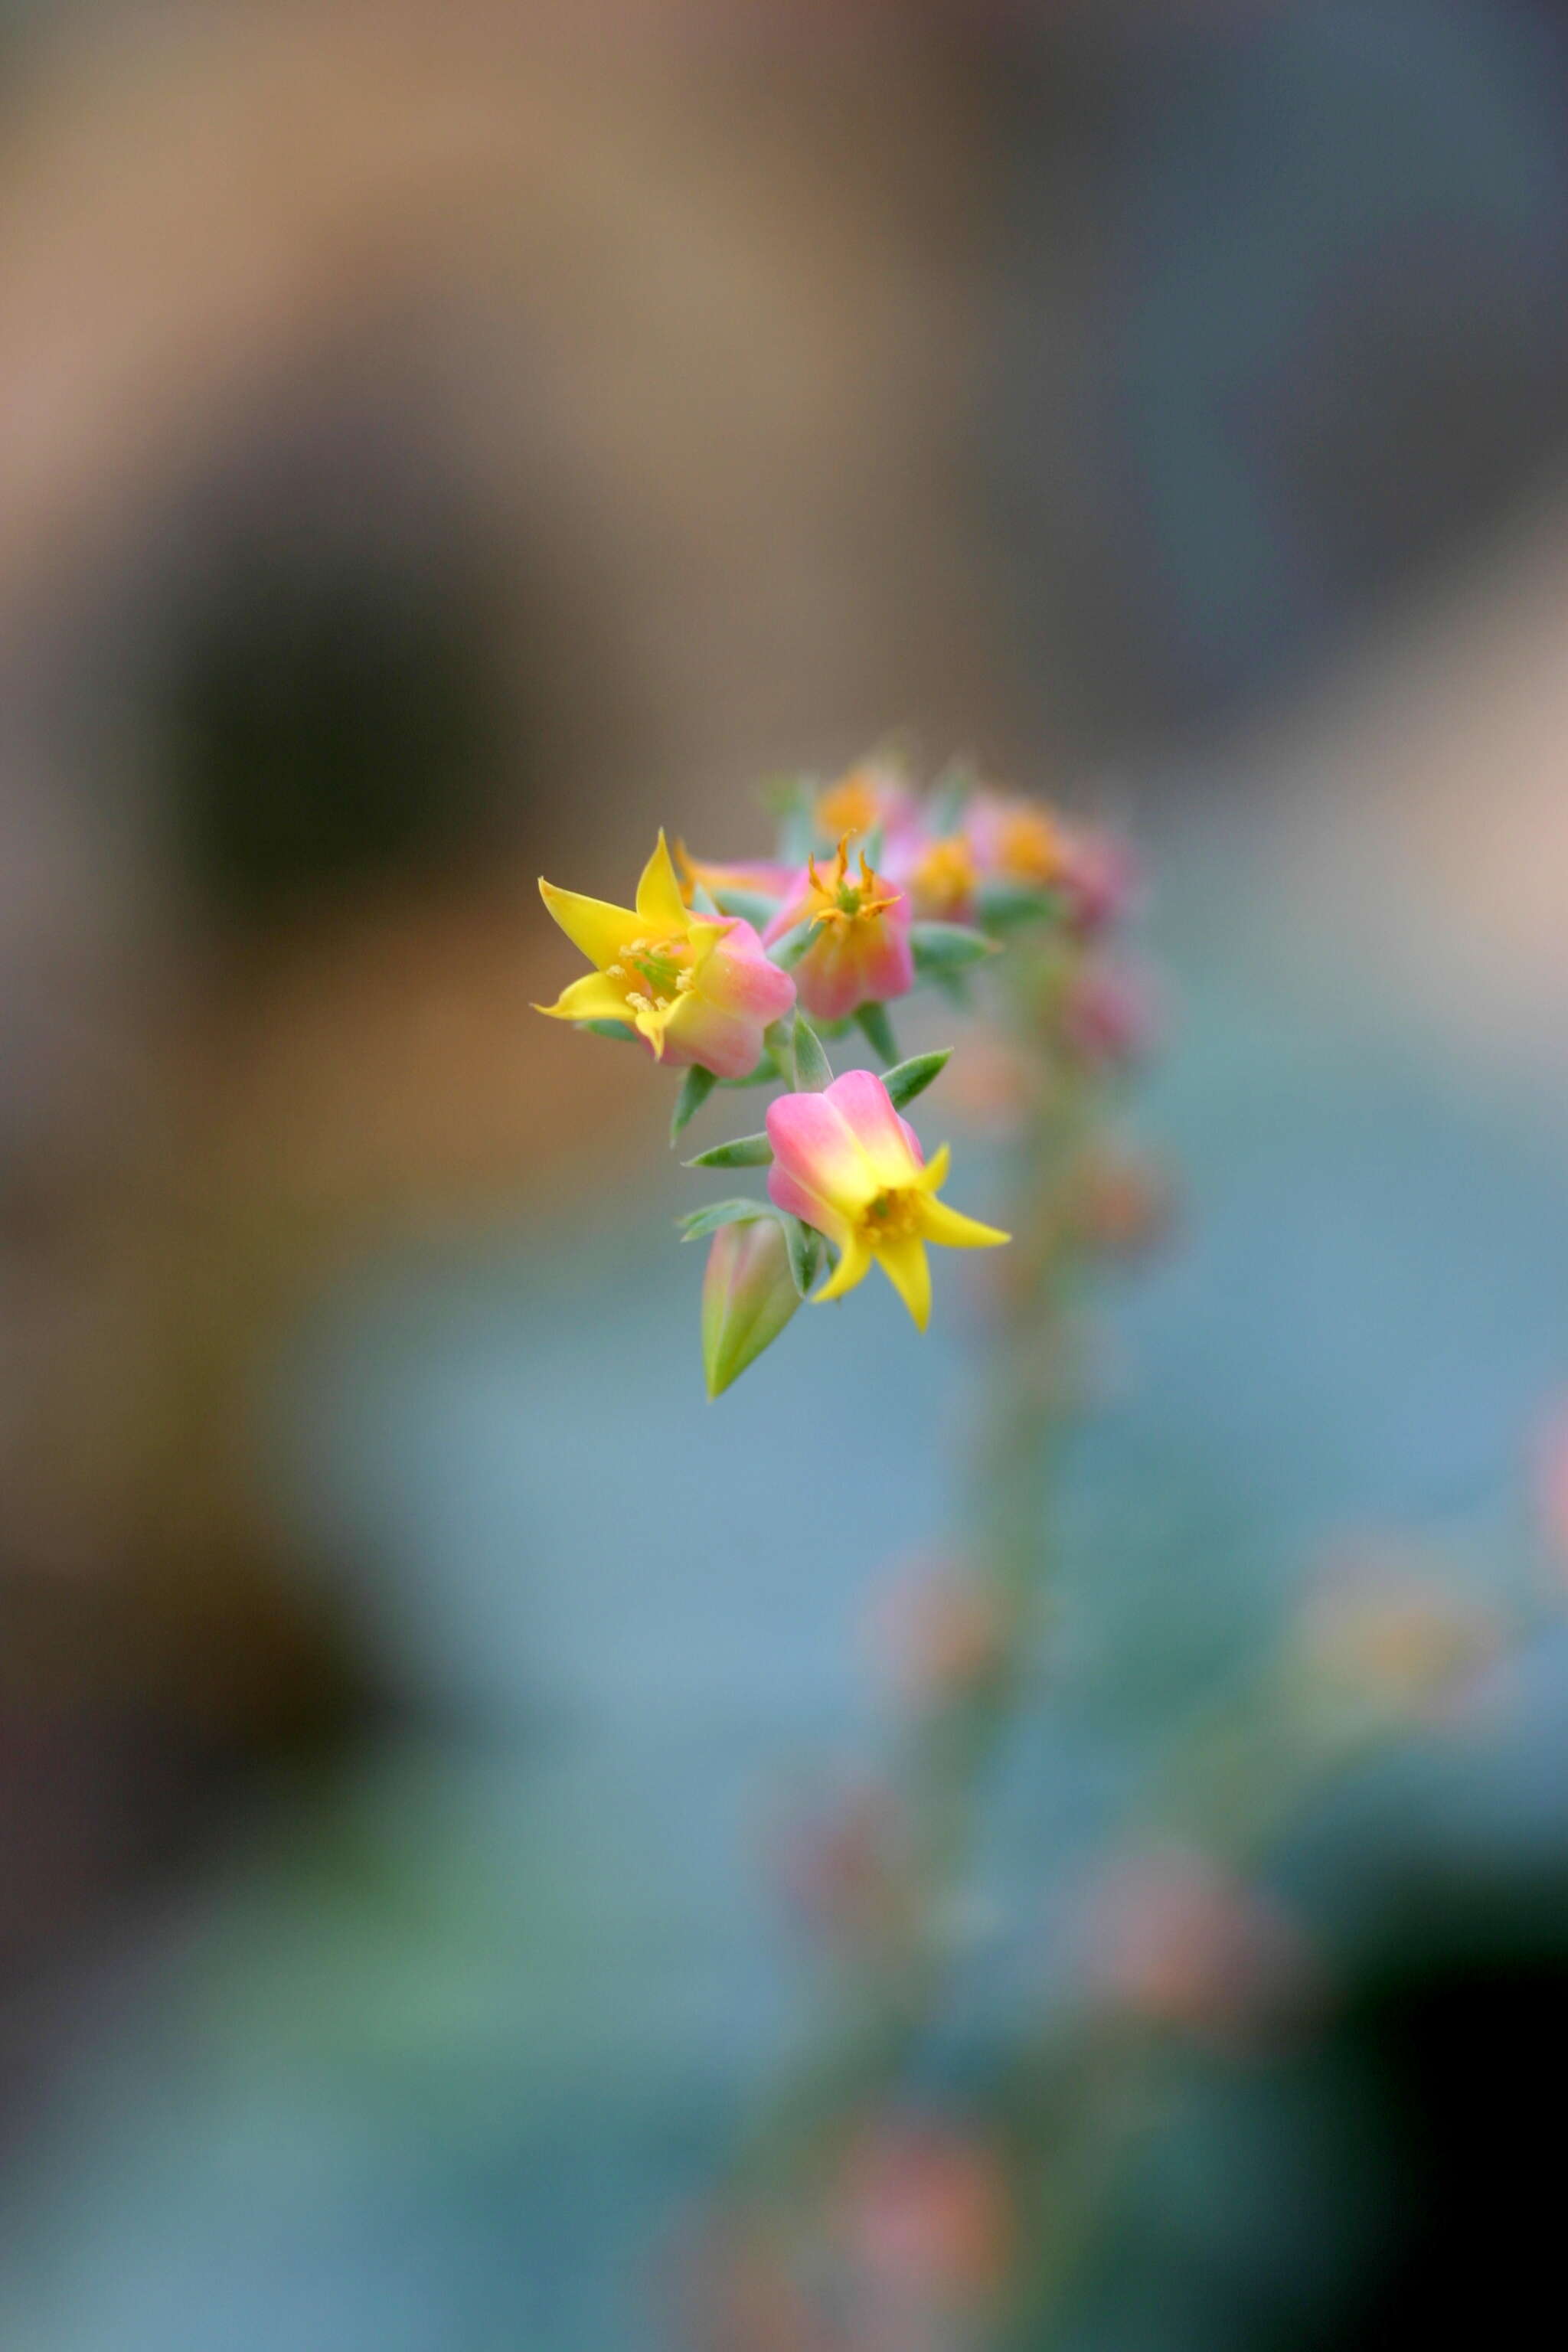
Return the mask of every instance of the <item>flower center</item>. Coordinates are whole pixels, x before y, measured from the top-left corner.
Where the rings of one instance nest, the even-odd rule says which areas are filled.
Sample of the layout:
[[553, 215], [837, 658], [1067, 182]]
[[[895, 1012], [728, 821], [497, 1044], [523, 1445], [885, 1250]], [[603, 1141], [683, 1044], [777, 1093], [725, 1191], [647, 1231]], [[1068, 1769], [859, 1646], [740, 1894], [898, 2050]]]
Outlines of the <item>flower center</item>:
[[623, 949], [620, 960], [605, 968], [607, 976], [620, 983], [632, 1013], [668, 1013], [675, 1000], [694, 986], [694, 975], [689, 967], [689, 942], [681, 938], [661, 940], [637, 939]]
[[920, 1232], [921, 1193], [910, 1187], [881, 1192], [868, 1205], [861, 1216], [862, 1230], [874, 1246], [878, 1241], [908, 1238]]
[[812, 919], [820, 926], [847, 925], [873, 920], [897, 902], [897, 892], [889, 892], [868, 866], [863, 851], [860, 855], [858, 881], [849, 881], [847, 835], [839, 841], [835, 866], [826, 879], [820, 875], [814, 857], [808, 860], [808, 872], [816, 902], [812, 908]]

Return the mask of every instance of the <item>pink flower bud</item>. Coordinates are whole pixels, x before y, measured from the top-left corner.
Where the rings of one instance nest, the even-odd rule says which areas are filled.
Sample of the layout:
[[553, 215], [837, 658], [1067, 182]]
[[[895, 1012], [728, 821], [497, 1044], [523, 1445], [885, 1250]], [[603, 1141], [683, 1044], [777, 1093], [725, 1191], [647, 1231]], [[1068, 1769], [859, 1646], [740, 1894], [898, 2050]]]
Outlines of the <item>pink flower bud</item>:
[[1070, 981], [1059, 1012], [1060, 1033], [1065, 1045], [1077, 1060], [1094, 1069], [1122, 1068], [1142, 1059], [1152, 1048], [1157, 1026], [1152, 994], [1142, 976], [1125, 965], [1096, 957], [1085, 962]]
[[840, 2225], [852, 2265], [887, 2316], [889, 2304], [904, 2306], [907, 2315], [977, 2302], [997, 2290], [1005, 2277], [1014, 2235], [1012, 2204], [1000, 2159], [984, 2143], [945, 2123], [911, 2116], [889, 2118], [866, 2131], [848, 2153], [838, 2197]]
[[1141, 893], [1142, 878], [1136, 856], [1130, 844], [1119, 835], [1098, 827], [1074, 825], [1065, 833], [1059, 882], [1071, 924], [1084, 936], [1094, 936], [1121, 920]]
[[1170, 1848], [1125, 1861], [1110, 1871], [1089, 1895], [1085, 1923], [1090, 1980], [1101, 1997], [1153, 2022], [1228, 2039], [1297, 2012], [1312, 1986], [1313, 1972], [1304, 1936], [1279, 1907], [1201, 1853]]
[[702, 1351], [709, 1397], [718, 1397], [780, 1335], [800, 1302], [783, 1230], [774, 1215], [764, 1213], [750, 1221], [721, 1225], [712, 1238], [704, 1277], [701, 1309]]

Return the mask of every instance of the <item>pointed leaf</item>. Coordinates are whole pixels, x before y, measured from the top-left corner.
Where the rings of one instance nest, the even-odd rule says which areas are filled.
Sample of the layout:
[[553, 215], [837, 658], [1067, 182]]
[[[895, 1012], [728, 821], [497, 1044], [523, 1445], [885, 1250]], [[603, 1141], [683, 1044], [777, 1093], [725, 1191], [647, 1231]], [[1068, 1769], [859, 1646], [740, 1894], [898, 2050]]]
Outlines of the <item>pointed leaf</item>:
[[696, 881], [691, 887], [690, 903], [693, 912], [709, 919], [718, 919], [720, 909], [707, 886]]
[[724, 916], [741, 919], [751, 923], [760, 935], [777, 912], [779, 901], [763, 893], [740, 887], [724, 887], [715, 893], [718, 912]]
[[677, 1220], [683, 1242], [705, 1238], [725, 1224], [750, 1222], [777, 1214], [770, 1203], [751, 1199], [732, 1198], [705, 1206]]
[[721, 1143], [683, 1164], [689, 1168], [763, 1166], [771, 1163], [773, 1156], [772, 1147], [764, 1132]]
[[1045, 888], [1029, 888], [1016, 883], [991, 881], [983, 884], [978, 894], [979, 919], [990, 930], [1005, 931], [1058, 917], [1064, 908], [1061, 895]]
[[885, 1066], [898, 1062], [899, 1048], [885, 1004], [876, 1002], [861, 1005], [854, 1015], [856, 1023]]
[[767, 952], [770, 960], [781, 969], [790, 970], [797, 963], [810, 947], [817, 928], [816, 917], [811, 917], [795, 926], [769, 947]]
[[883, 1083], [896, 1108], [901, 1109], [926, 1089], [941, 1073], [951, 1057], [952, 1049], [940, 1049], [910, 1057], [884, 1072]]
[[968, 803], [975, 789], [977, 779], [973, 764], [963, 761], [953, 761], [942, 771], [933, 785], [926, 819], [929, 833], [939, 839], [949, 836], [959, 831]]
[[763, 787], [763, 798], [777, 820], [776, 853], [781, 861], [791, 866], [803, 866], [812, 847], [812, 807], [815, 795], [808, 780], [798, 775], [770, 779]]
[[795, 1086], [799, 1091], [823, 1091], [833, 1082], [833, 1071], [826, 1051], [818, 1036], [804, 1014], [797, 1011], [795, 1023], [794, 1055]]
[[963, 971], [997, 953], [996, 946], [981, 932], [963, 925], [938, 922], [921, 922], [911, 926], [910, 941], [917, 971], [933, 978]]
[[823, 1248], [822, 1235], [795, 1217], [784, 1217], [783, 1223], [792, 1275], [797, 1293], [802, 1298], [808, 1294], [822, 1265]]
[[708, 1097], [718, 1082], [713, 1073], [694, 1065], [685, 1072], [672, 1117], [669, 1139], [673, 1146], [685, 1128]]

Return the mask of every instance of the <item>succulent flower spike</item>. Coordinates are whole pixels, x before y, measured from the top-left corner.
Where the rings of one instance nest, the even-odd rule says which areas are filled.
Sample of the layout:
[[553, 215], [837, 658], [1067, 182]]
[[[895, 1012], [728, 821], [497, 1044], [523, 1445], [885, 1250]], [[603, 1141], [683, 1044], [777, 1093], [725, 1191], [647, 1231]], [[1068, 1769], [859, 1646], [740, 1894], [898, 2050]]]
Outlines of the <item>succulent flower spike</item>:
[[775, 1157], [767, 1185], [774, 1204], [822, 1232], [839, 1252], [839, 1265], [816, 1297], [820, 1300], [839, 1297], [862, 1280], [873, 1262], [880, 1264], [920, 1329], [927, 1327], [931, 1294], [926, 1243], [962, 1247], [988, 1247], [1005, 1244], [1010, 1235], [955, 1212], [937, 1197], [947, 1172], [950, 1154], [944, 1145], [928, 1167], [913, 1129], [897, 1113], [884, 1083], [871, 1072], [847, 1072], [820, 1093], [795, 1093], [776, 1098], [767, 1112], [767, 1133]]
[[579, 1022], [611, 1019], [630, 1024], [660, 1061], [705, 1068], [720, 1078], [749, 1075], [761, 1057], [763, 1029], [791, 1008], [795, 992], [794, 980], [768, 961], [754, 929], [743, 919], [699, 917], [684, 903], [663, 831], [639, 880], [635, 910], [558, 888], [541, 877], [540, 891], [554, 920], [596, 969], [567, 988], [553, 1005], [534, 1007], [552, 1017]]
[[848, 834], [841, 837], [834, 864], [825, 877], [813, 856], [792, 883], [778, 911], [762, 936], [770, 948], [802, 923], [813, 925], [811, 940], [794, 966], [800, 1000], [811, 1014], [824, 1020], [847, 1018], [865, 1004], [898, 998], [911, 990], [915, 977], [909, 903], [904, 891], [872, 870], [862, 850], [856, 877], [849, 873]]

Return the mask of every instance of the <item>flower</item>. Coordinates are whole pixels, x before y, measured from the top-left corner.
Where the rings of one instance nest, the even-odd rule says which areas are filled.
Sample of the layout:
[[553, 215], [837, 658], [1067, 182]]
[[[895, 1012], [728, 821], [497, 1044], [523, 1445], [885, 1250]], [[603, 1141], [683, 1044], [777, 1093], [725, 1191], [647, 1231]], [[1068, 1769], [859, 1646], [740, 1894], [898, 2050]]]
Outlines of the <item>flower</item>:
[[795, 982], [769, 961], [752, 926], [742, 919], [695, 916], [683, 901], [663, 831], [638, 882], [635, 911], [559, 888], [540, 877], [540, 891], [552, 917], [596, 970], [570, 985], [553, 1005], [534, 1007], [551, 1016], [577, 1022], [607, 1019], [629, 1023], [658, 1059], [677, 1066], [698, 1065], [721, 1078], [746, 1076], [762, 1056], [763, 1029], [791, 1008]]
[[885, 758], [873, 757], [858, 762], [817, 796], [813, 814], [816, 833], [833, 840], [844, 835], [866, 835], [879, 826], [890, 834], [911, 822], [914, 803], [902, 771]]
[[885, 863], [889, 876], [906, 888], [916, 918], [966, 924], [973, 919], [980, 873], [968, 836], [961, 832], [937, 837], [921, 831], [907, 831], [892, 838]]
[[1342, 1547], [1304, 1611], [1295, 1668], [1309, 1698], [1331, 1705], [1348, 1726], [1460, 1724], [1483, 1703], [1503, 1646], [1503, 1629], [1496, 1612], [1483, 1599], [1458, 1591], [1445, 1580], [1441, 1564], [1407, 1538], [1371, 1536]]
[[913, 1563], [899, 1580], [876, 1597], [870, 1630], [877, 1651], [902, 1699], [919, 1707], [961, 1702], [994, 1683], [1005, 1663], [1009, 1624], [1001, 1599], [960, 1561], [940, 1559]]
[[1154, 2023], [1226, 2038], [1283, 2022], [1305, 2006], [1313, 1990], [1313, 1957], [1302, 1930], [1267, 1894], [1247, 1885], [1204, 1853], [1174, 1846], [1126, 1856], [1108, 1868], [1088, 1894], [1083, 1924], [1091, 1979], [1101, 1999]]
[[702, 1351], [709, 1397], [717, 1397], [773, 1342], [794, 1315], [799, 1300], [784, 1233], [777, 1220], [765, 1211], [751, 1221], [722, 1225], [713, 1236], [704, 1278], [701, 1312]]
[[839, 1252], [839, 1265], [816, 1297], [820, 1301], [839, 1297], [861, 1281], [873, 1261], [880, 1265], [921, 1329], [925, 1328], [931, 1309], [927, 1242], [959, 1247], [991, 1247], [1008, 1242], [1010, 1235], [955, 1212], [937, 1197], [947, 1172], [950, 1154], [944, 1144], [928, 1167], [914, 1130], [898, 1115], [883, 1082], [870, 1071], [848, 1071], [820, 1092], [793, 1093], [775, 1099], [766, 1114], [767, 1135], [775, 1157], [767, 1180], [773, 1202], [822, 1232]]
[[1136, 856], [1130, 844], [1116, 833], [1094, 826], [1074, 826], [1064, 837], [1059, 880], [1068, 920], [1075, 930], [1087, 937], [1100, 933], [1121, 919], [1139, 894], [1141, 878]]
[[914, 1893], [909, 1849], [910, 1824], [889, 1788], [868, 1781], [841, 1791], [784, 1826], [773, 1853], [780, 1892], [804, 1926], [847, 1947], [872, 1948], [888, 1943], [908, 1926]]
[[1069, 858], [1068, 836], [1059, 819], [1047, 808], [1020, 797], [987, 792], [976, 795], [965, 814], [965, 833], [974, 862], [984, 876], [1034, 888], [1048, 887], [1061, 882]]
[[870, 2124], [847, 2150], [840, 2187], [841, 2225], [856, 2263], [889, 2320], [902, 2316], [903, 2327], [886, 2341], [930, 2340], [920, 2323], [926, 2310], [984, 2298], [1001, 2286], [1014, 2237], [1014, 2216], [1003, 2167], [994, 2150], [953, 2124], [913, 2115], [890, 2115]]
[[848, 835], [839, 841], [836, 862], [825, 881], [813, 856], [786, 892], [784, 902], [762, 936], [769, 948], [804, 922], [814, 925], [814, 936], [794, 967], [800, 1001], [813, 1015], [826, 1020], [846, 1018], [864, 1004], [902, 996], [914, 986], [914, 969], [908, 900], [903, 891], [874, 872], [861, 852], [857, 880], [849, 879]]
[[1068, 982], [1058, 1015], [1062, 1043], [1076, 1060], [1092, 1069], [1108, 1070], [1132, 1065], [1150, 1052], [1159, 1024], [1151, 991], [1140, 971], [1091, 951], [1079, 961]]

